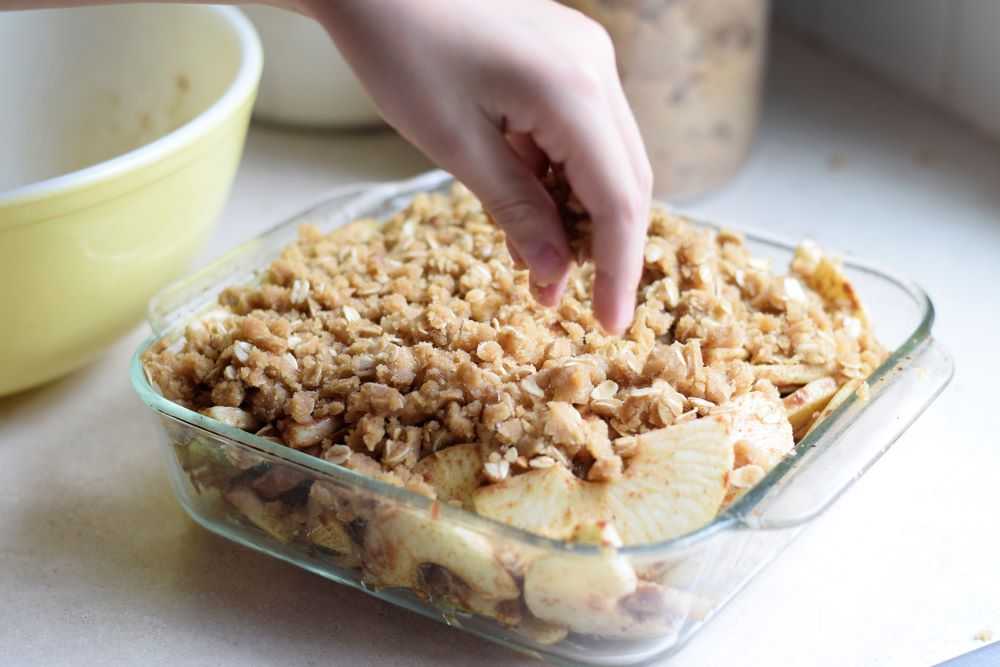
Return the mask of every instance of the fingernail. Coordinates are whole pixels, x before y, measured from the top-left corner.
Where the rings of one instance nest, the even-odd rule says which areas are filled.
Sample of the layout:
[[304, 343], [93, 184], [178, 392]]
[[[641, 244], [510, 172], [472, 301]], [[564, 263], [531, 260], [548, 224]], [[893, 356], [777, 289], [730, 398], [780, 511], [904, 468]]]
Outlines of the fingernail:
[[529, 281], [529, 289], [530, 293], [534, 299], [540, 303], [542, 302], [542, 288], [533, 281]]
[[619, 336], [623, 335], [625, 331], [625, 327], [621, 325], [617, 318], [613, 319], [599, 319], [599, 323], [602, 331], [605, 335], [614, 336]]
[[564, 275], [568, 267], [568, 260], [551, 243], [542, 243], [521, 250], [521, 254], [526, 261], [531, 272], [533, 282], [539, 287], [543, 288], [556, 284]]
[[596, 314], [604, 332], [610, 335], [620, 336], [626, 333], [634, 318], [635, 308], [635, 300], [634, 295], [622, 294], [616, 289], [612, 281], [605, 275], [602, 280], [600, 275], [595, 279], [594, 288], [594, 305]]
[[634, 318], [635, 303], [619, 303], [612, 321], [605, 327], [607, 332], [617, 336], [623, 336], [631, 325]]
[[557, 283], [546, 286], [539, 286], [533, 283], [529, 283], [531, 293], [535, 300], [542, 305], [551, 308], [557, 306], [561, 299], [564, 287], [561, 283]]

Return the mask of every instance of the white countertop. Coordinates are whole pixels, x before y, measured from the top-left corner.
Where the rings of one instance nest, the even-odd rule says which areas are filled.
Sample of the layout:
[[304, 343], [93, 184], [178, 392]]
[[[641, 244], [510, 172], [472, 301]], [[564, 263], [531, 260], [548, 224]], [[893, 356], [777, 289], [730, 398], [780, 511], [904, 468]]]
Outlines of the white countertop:
[[[938, 306], [937, 336], [953, 351], [958, 371], [951, 387], [860, 483], [815, 523], [675, 658], [671, 665], [928, 665], [982, 645], [973, 637], [983, 629], [1000, 634], [1000, 411], [995, 405], [1000, 367], [994, 351], [1000, 325], [1000, 148], [916, 101], [788, 41], [780, 40], [763, 125], [749, 165], [727, 189], [689, 208], [703, 217], [768, 229], [792, 237], [810, 236], [834, 248], [879, 261], [926, 286]], [[406, 665], [535, 664], [508, 652], [217, 538], [191, 523], [173, 498], [160, 457], [157, 427], [127, 383], [128, 358], [147, 332], [142, 326], [110, 349], [100, 361], [60, 382], [0, 402], [0, 655], [0, 663], [14, 665]], [[429, 167], [422, 157], [391, 134], [317, 135], [254, 126], [230, 201], [209, 255], [215, 255], [300, 210], [339, 182], [406, 177]]]

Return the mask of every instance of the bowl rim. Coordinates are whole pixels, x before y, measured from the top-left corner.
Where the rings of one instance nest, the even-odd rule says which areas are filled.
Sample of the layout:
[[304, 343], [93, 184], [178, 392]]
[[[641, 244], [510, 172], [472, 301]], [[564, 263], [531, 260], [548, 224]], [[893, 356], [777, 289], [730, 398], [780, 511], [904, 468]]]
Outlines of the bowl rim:
[[207, 108], [183, 125], [149, 142], [114, 157], [83, 168], [0, 192], [0, 207], [30, 202], [70, 190], [96, 185], [150, 165], [166, 156], [181, 150], [224, 122], [252, 95], [261, 75], [263, 58], [261, 44], [256, 30], [248, 17], [236, 7], [212, 5], [181, 5], [184, 11], [210, 12], [218, 15], [238, 39], [240, 57], [238, 70], [221, 96]]

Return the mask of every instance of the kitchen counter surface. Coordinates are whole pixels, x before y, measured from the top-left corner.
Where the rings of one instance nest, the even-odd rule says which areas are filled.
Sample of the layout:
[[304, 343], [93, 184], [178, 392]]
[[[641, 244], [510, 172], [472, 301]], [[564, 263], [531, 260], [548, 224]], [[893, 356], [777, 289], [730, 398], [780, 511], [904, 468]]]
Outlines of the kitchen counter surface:
[[[982, 645], [977, 633], [1000, 635], [1000, 412], [994, 403], [1000, 367], [996, 357], [1000, 274], [1000, 147], [909, 97], [793, 42], [779, 38], [761, 134], [748, 165], [726, 190], [685, 208], [703, 217], [761, 228], [792, 237], [808, 236], [847, 253], [874, 259], [926, 286], [938, 308], [937, 335], [954, 353], [958, 372], [950, 388], [878, 464], [670, 663], [684, 667], [706, 665], [925, 666]], [[157, 427], [126, 381], [129, 357], [148, 330], [140, 326], [88, 368], [45, 388], [0, 401], [0, 645], [0, 663], [14, 665], [350, 665], [519, 665], [536, 663], [217, 538], [191, 523], [172, 496], [160, 457]], [[255, 125], [223, 220], [204, 261], [313, 203], [337, 183], [401, 178], [429, 168], [423, 157], [390, 133], [312, 135]]]

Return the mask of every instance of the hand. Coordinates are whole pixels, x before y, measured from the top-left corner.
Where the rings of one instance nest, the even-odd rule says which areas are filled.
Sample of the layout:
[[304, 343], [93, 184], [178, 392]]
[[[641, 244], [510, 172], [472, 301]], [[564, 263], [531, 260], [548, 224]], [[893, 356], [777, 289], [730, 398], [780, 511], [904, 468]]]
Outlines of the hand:
[[319, 20], [327, 29], [372, 96], [386, 120], [427, 155], [469, 187], [507, 234], [513, 256], [528, 266], [536, 297], [548, 306], [559, 302], [572, 258], [556, 209], [539, 179], [550, 163], [563, 165], [567, 180], [593, 220], [592, 253], [596, 268], [592, 307], [601, 324], [610, 332], [623, 333], [633, 318], [635, 292], [641, 273], [652, 178], [642, 141], [618, 79], [611, 40], [599, 25], [575, 11], [548, 0], [508, 0], [502, 4], [482, 0], [304, 0], [299, 9]]

